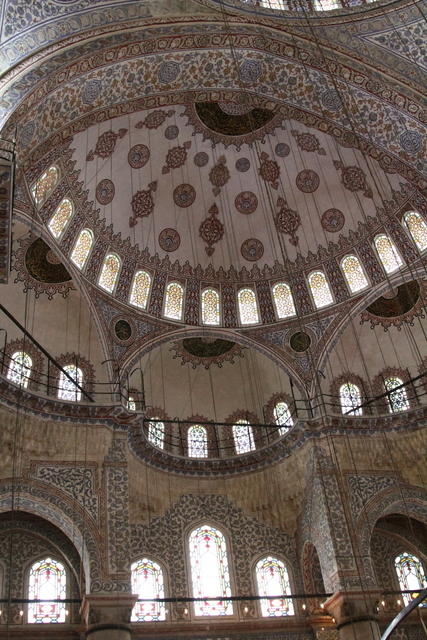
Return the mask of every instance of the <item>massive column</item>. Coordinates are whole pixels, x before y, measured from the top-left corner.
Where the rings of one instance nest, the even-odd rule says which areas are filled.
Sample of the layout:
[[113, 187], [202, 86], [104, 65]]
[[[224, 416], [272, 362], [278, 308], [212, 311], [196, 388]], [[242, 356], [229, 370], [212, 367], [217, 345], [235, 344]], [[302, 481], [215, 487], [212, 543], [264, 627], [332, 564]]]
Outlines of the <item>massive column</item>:
[[130, 621], [132, 609], [137, 599], [137, 595], [118, 593], [98, 594], [87, 595], [84, 599], [82, 607], [82, 616], [86, 623], [87, 627], [85, 635], [88, 640], [131, 640], [131, 634]]

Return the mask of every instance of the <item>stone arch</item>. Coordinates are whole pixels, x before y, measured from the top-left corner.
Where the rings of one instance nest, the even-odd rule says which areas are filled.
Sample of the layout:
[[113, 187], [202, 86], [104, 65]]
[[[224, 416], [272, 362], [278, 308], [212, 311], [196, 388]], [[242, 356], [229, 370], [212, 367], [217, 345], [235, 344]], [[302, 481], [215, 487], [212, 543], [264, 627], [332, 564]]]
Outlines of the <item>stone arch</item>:
[[[326, 593], [323, 578], [319, 556], [316, 547], [312, 542], [306, 541], [304, 544], [302, 554], [302, 575], [304, 588], [304, 592], [309, 594], [320, 593]], [[313, 598], [306, 602], [307, 607], [310, 612], [314, 612], [320, 609], [321, 599], [319, 598]]]

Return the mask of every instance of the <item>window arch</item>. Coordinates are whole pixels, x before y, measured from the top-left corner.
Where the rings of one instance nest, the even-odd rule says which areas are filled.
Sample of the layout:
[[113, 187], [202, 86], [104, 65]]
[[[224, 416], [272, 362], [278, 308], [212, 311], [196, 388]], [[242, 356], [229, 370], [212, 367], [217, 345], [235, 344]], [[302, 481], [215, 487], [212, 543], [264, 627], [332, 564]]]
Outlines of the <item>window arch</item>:
[[240, 321], [242, 325], [259, 324], [259, 317], [256, 298], [254, 290], [248, 287], [239, 290], [237, 295]]
[[54, 238], [59, 239], [64, 231], [74, 212], [74, 208], [72, 203], [70, 199], [64, 198], [59, 205], [50, 219], [48, 223], [48, 227]]
[[65, 599], [67, 596], [67, 577], [65, 568], [63, 564], [49, 557], [47, 557], [34, 563], [31, 567], [29, 572], [28, 593], [28, 599], [47, 600], [47, 602], [30, 602], [28, 605], [28, 623], [58, 623], [65, 622], [66, 616], [66, 605], [59, 602], [49, 602], [56, 600]]
[[342, 414], [355, 415], [362, 415], [363, 411], [361, 407], [362, 400], [361, 391], [357, 385], [348, 381], [341, 385], [339, 389], [339, 395]]
[[341, 267], [351, 293], [356, 293], [366, 288], [369, 284], [364, 272], [362, 266], [358, 257], [354, 255], [348, 255], [343, 258], [341, 262]]
[[57, 184], [59, 179], [59, 169], [55, 166], [51, 166], [39, 177], [33, 186], [31, 190], [32, 195], [37, 206], [39, 206], [50, 195]]
[[220, 297], [218, 291], [212, 288], [207, 288], [202, 291], [202, 320], [203, 324], [210, 325], [220, 325]]
[[[400, 588], [402, 591], [422, 589], [427, 587], [427, 582], [424, 570], [421, 562], [416, 556], [405, 552], [403, 552], [395, 558], [394, 563]], [[411, 594], [402, 594], [405, 605], [409, 604], [412, 598]]]
[[199, 425], [191, 425], [188, 429], [187, 433], [188, 453], [189, 457], [198, 458], [208, 458], [208, 438], [207, 431], [206, 427]]
[[283, 400], [279, 400], [274, 406], [273, 413], [276, 425], [279, 426], [279, 435], [285, 435], [289, 430], [289, 428], [293, 426], [293, 419], [287, 403]]
[[99, 286], [109, 293], [112, 293], [116, 285], [121, 265], [121, 260], [116, 254], [110, 253], [105, 256], [102, 268], [98, 282]]
[[166, 288], [165, 303], [164, 315], [168, 318], [177, 320], [181, 320], [182, 316], [184, 295], [184, 289], [182, 285], [178, 282], [169, 282]]
[[[291, 595], [291, 591], [288, 572], [284, 563], [278, 558], [269, 555], [259, 560], [256, 564], [255, 570], [258, 593], [261, 597], [268, 596], [272, 596]], [[261, 614], [264, 617], [276, 617], [281, 616], [294, 615], [294, 609], [292, 599], [280, 598], [268, 599], [264, 599], [260, 600]]]
[[166, 618], [165, 602], [147, 601], [148, 598], [159, 599], [165, 597], [163, 571], [159, 564], [151, 559], [145, 557], [131, 564], [131, 575], [132, 593], [137, 594], [139, 599], [146, 599], [142, 602], [136, 602], [132, 612], [131, 621], [136, 622], [149, 622], [165, 620]]
[[256, 449], [252, 427], [246, 419], [240, 419], [233, 425], [232, 430], [235, 450], [238, 455], [247, 453]]
[[280, 319], [295, 316], [296, 314], [292, 293], [289, 285], [283, 282], [279, 282], [274, 285], [272, 289], [273, 298], [276, 310], [277, 317]]
[[153, 417], [148, 423], [148, 441], [159, 449], [163, 449], [164, 447], [165, 427], [164, 422], [160, 421], [159, 418]]
[[18, 351], [13, 353], [11, 357], [7, 373], [7, 378], [14, 383], [25, 388], [28, 388], [28, 384], [30, 379], [33, 362], [31, 357], [25, 351]]
[[385, 391], [388, 392], [387, 399], [390, 413], [395, 413], [407, 410], [411, 407], [407, 396], [406, 387], [396, 388], [403, 384], [403, 380], [395, 376], [384, 379], [384, 383]]
[[316, 308], [322, 308], [329, 305], [333, 303], [333, 299], [331, 291], [327, 280], [325, 274], [321, 271], [315, 271], [310, 274], [308, 278], [309, 285]]
[[[193, 596], [197, 598], [219, 597], [226, 598], [231, 596], [231, 588], [226, 541], [224, 535], [219, 529], [207, 524], [203, 524], [192, 531], [189, 536], [189, 554]], [[195, 616], [219, 616], [230, 615], [234, 612], [232, 602], [223, 599], [200, 601], [194, 603]]]
[[381, 234], [375, 237], [374, 242], [378, 255], [386, 273], [390, 274], [393, 273], [400, 268], [403, 264], [402, 260], [393, 241], [385, 234]]
[[417, 247], [420, 251], [424, 251], [427, 247], [427, 225], [422, 215], [416, 211], [407, 211], [403, 217], [404, 223]]
[[94, 238], [93, 233], [90, 229], [84, 228], [86, 229], [82, 229], [78, 237], [71, 254], [71, 261], [81, 270], [83, 269], [87, 261], [90, 252], [93, 245]]
[[[81, 390], [70, 380], [65, 375], [63, 371], [60, 372], [58, 391], [58, 398], [63, 400], [72, 401], [81, 401]], [[63, 368], [76, 383], [81, 387], [83, 384], [83, 373], [81, 369], [74, 364], [64, 365]]]
[[131, 304], [142, 309], [146, 309], [149, 294], [151, 283], [151, 277], [149, 273], [143, 270], [140, 270], [135, 273], [133, 280], [130, 296], [129, 300]]

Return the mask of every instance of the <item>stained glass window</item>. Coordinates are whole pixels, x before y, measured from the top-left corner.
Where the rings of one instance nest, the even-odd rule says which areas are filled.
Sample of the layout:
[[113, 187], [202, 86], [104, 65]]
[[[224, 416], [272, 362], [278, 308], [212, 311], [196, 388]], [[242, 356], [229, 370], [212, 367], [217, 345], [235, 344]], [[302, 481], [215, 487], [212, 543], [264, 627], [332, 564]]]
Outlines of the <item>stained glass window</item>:
[[17, 385], [27, 388], [31, 374], [32, 360], [28, 354], [22, 351], [19, 351], [12, 354], [7, 373], [7, 378]]
[[[137, 594], [139, 599], [149, 599], [147, 598], [159, 599], [165, 597], [163, 572], [159, 564], [148, 558], [143, 558], [131, 565], [131, 577], [132, 593]], [[136, 622], [149, 622], [166, 620], [165, 602], [146, 601], [140, 602], [136, 602], [132, 612], [131, 621]]]
[[136, 404], [135, 399], [131, 396], [129, 396], [127, 402], [127, 409], [130, 411], [136, 411]]
[[140, 308], [144, 309], [146, 308], [151, 284], [151, 276], [145, 271], [137, 271], [134, 276], [130, 296], [130, 304]]
[[277, 9], [282, 10], [286, 8], [284, 3], [283, 0], [261, 0], [261, 5], [268, 8]]
[[340, 402], [341, 406], [342, 414], [355, 415], [362, 415], [363, 412], [360, 406], [362, 401], [361, 394], [359, 387], [353, 383], [347, 382], [340, 386], [339, 391]]
[[275, 404], [273, 413], [276, 425], [280, 427], [279, 432], [280, 435], [284, 435], [288, 432], [290, 427], [293, 426], [293, 420], [287, 403], [283, 401], [280, 401]]
[[98, 283], [100, 287], [107, 291], [107, 292], [112, 293], [115, 287], [118, 277], [120, 269], [121, 263], [120, 258], [115, 254], [107, 254], [104, 260], [101, 272]]
[[255, 444], [252, 427], [247, 420], [242, 419], [237, 421], [232, 428], [235, 450], [238, 455], [247, 453], [256, 449]]
[[208, 445], [207, 432], [206, 428], [201, 425], [193, 425], [189, 427], [187, 434], [188, 446], [188, 453], [189, 457], [198, 458], [206, 458], [208, 455]]
[[296, 315], [296, 313], [293, 298], [290, 287], [285, 283], [281, 282], [275, 284], [272, 289], [273, 297], [276, 309], [277, 317], [281, 319], [289, 317]]
[[343, 5], [337, 0], [314, 0], [314, 9], [317, 11], [327, 11], [339, 8]]
[[[291, 595], [290, 584], [287, 569], [282, 561], [272, 556], [267, 556], [257, 562], [255, 570], [259, 596], [276, 596]], [[272, 617], [294, 615], [294, 607], [291, 599], [281, 597], [277, 597], [272, 599], [262, 599], [260, 602], [262, 617]]]
[[418, 212], [414, 211], [410, 211], [404, 214], [404, 222], [410, 233], [417, 247], [420, 251], [424, 251], [427, 247], [427, 225], [423, 217]]
[[231, 615], [233, 611], [232, 602], [221, 599], [231, 596], [231, 591], [226, 542], [224, 535], [217, 529], [209, 525], [205, 524], [192, 531], [189, 537], [189, 549], [193, 594], [194, 598], [218, 598], [218, 600], [209, 600], [194, 602], [195, 616], [218, 616]]
[[215, 289], [209, 288], [202, 291], [202, 320], [203, 324], [212, 325], [220, 325], [220, 302], [219, 293]]
[[91, 229], [83, 229], [80, 233], [71, 254], [71, 260], [79, 269], [83, 269], [85, 265], [92, 247], [94, 238]]
[[387, 398], [390, 412], [393, 413], [404, 411], [409, 409], [410, 407], [405, 387], [399, 389], [395, 389], [404, 383], [400, 378], [396, 377], [391, 377], [384, 380], [385, 391], [389, 392]]
[[66, 614], [66, 605], [59, 602], [49, 602], [49, 600], [65, 599], [67, 596], [66, 592], [67, 586], [67, 579], [65, 567], [59, 562], [48, 557], [33, 564], [30, 570], [29, 577], [29, 590], [28, 599], [46, 600], [48, 602], [32, 602], [28, 604], [28, 623], [58, 623], [65, 622]]
[[239, 289], [238, 296], [238, 305], [239, 309], [240, 321], [242, 325], [246, 325], [259, 323], [259, 318], [255, 292], [249, 288]]
[[[427, 581], [423, 567], [419, 559], [415, 556], [406, 552], [404, 552], [396, 557], [394, 562], [401, 591], [410, 590], [414, 590], [427, 588]], [[419, 594], [415, 593], [416, 594], [401, 594], [405, 605], [409, 604], [412, 598], [416, 597]]]
[[355, 255], [347, 255], [341, 262], [341, 267], [351, 293], [355, 293], [366, 288], [369, 284], [359, 260]]
[[60, 237], [73, 214], [73, 204], [68, 198], [64, 198], [60, 203], [48, 223], [48, 227], [53, 236], [57, 239]]
[[59, 171], [57, 167], [52, 166], [46, 171], [45, 171], [32, 187], [31, 192], [36, 204], [39, 205], [48, 197], [55, 187], [58, 182], [59, 178]]
[[170, 282], [167, 286], [166, 290], [165, 303], [165, 308], [164, 315], [171, 319], [180, 320], [182, 317], [182, 315], [184, 292], [183, 286], [177, 282]]
[[375, 246], [381, 262], [386, 272], [390, 274], [394, 272], [402, 266], [403, 262], [392, 240], [386, 234], [381, 234], [374, 239]]
[[322, 271], [317, 271], [310, 274], [308, 280], [311, 291], [316, 308], [322, 308], [329, 305], [333, 303], [333, 299], [331, 291], [325, 275]]
[[[73, 401], [81, 401], [81, 392], [79, 388], [61, 371], [59, 380], [58, 395], [58, 399]], [[74, 364], [70, 364], [63, 367], [63, 368], [76, 383], [82, 386], [83, 382], [83, 374], [81, 369]]]
[[152, 418], [152, 421], [149, 421], [148, 426], [148, 439], [150, 443], [159, 448], [162, 449], [164, 448], [164, 444], [165, 428], [164, 423], [157, 418]]

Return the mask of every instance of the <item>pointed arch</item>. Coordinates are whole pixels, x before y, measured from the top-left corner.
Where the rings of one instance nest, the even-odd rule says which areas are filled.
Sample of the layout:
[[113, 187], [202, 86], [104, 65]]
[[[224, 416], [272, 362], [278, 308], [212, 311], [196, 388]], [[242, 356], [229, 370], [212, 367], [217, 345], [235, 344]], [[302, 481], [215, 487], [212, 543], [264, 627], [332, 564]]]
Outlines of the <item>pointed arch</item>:
[[389, 236], [383, 233], [376, 236], [374, 240], [374, 244], [381, 263], [386, 273], [391, 274], [398, 270], [403, 264], [402, 259], [394, 243]]
[[206, 325], [220, 325], [220, 296], [218, 291], [210, 286], [210, 288], [203, 289], [201, 299], [202, 323]]
[[120, 257], [113, 253], [110, 253], [105, 256], [102, 267], [98, 282], [99, 286], [106, 291], [113, 294], [117, 282], [121, 266], [121, 262]]
[[184, 296], [184, 287], [179, 282], [173, 281], [168, 283], [166, 288], [164, 312], [164, 316], [171, 319], [178, 320], [182, 319]]
[[48, 198], [58, 183], [60, 175], [58, 167], [54, 165], [52, 165], [39, 177], [31, 188], [31, 193], [35, 202], [38, 207]]
[[[59, 378], [58, 393], [58, 398], [62, 400], [79, 402], [81, 399], [81, 391], [61, 370]], [[74, 364], [69, 364], [62, 367], [76, 383], [81, 387], [83, 386], [83, 372], [81, 368]]]
[[240, 324], [245, 325], [256, 324], [260, 322], [255, 291], [252, 288], [246, 287], [239, 290], [237, 296], [239, 312]]
[[[160, 599], [165, 597], [165, 583], [164, 572], [159, 563], [148, 557], [144, 557], [131, 564], [131, 577], [132, 593], [137, 594], [139, 599], [145, 599], [145, 601], [137, 601], [132, 611], [131, 621], [136, 622], [152, 622], [161, 621], [166, 619], [166, 608], [164, 602], [156, 602], [155, 599]], [[146, 600], [153, 597], [153, 601]]]
[[427, 224], [423, 216], [419, 212], [412, 210], [413, 211], [408, 211], [404, 214], [403, 219], [404, 224], [417, 247], [420, 252], [424, 251], [427, 247]]
[[[394, 561], [394, 565], [398, 580], [399, 586], [402, 591], [422, 589], [427, 588], [427, 581], [424, 569], [421, 562], [418, 557], [407, 552], [404, 552], [395, 557]], [[402, 593], [402, 597], [405, 605], [409, 604], [414, 594]]]
[[48, 223], [48, 228], [51, 233], [55, 239], [59, 239], [63, 234], [66, 227], [73, 216], [74, 212], [74, 207], [72, 201], [68, 198], [64, 198], [60, 203], [53, 214]]
[[235, 452], [239, 455], [251, 452], [256, 449], [254, 437], [253, 433], [253, 429], [248, 420], [244, 419], [239, 419], [232, 427], [233, 438], [234, 442]]
[[32, 359], [29, 354], [23, 351], [15, 351], [11, 357], [7, 373], [7, 379], [16, 384], [25, 388], [27, 388], [30, 380], [33, 363]]
[[79, 234], [71, 254], [70, 258], [73, 263], [81, 270], [83, 270], [86, 264], [91, 250], [93, 245], [94, 239], [94, 235], [91, 229], [86, 228], [81, 230]]
[[339, 397], [342, 415], [362, 415], [364, 410], [360, 406], [362, 403], [362, 394], [358, 385], [350, 381], [345, 381], [339, 388]]
[[334, 302], [334, 301], [330, 287], [324, 272], [319, 270], [311, 273], [308, 277], [309, 286], [315, 306], [318, 309], [328, 306]]
[[62, 563], [50, 557], [46, 557], [34, 563], [31, 567], [29, 572], [28, 589], [28, 599], [47, 600], [47, 602], [30, 602], [28, 605], [28, 623], [62, 623], [66, 621], [66, 603], [54, 602], [54, 600], [61, 600], [67, 598], [67, 590], [68, 582], [66, 568]]
[[272, 293], [276, 311], [277, 319], [283, 319], [297, 315], [296, 314], [295, 307], [291, 289], [289, 285], [284, 282], [277, 282], [272, 288]]
[[192, 425], [188, 428], [187, 433], [188, 456], [195, 458], [208, 458], [208, 435], [206, 427], [199, 425]]
[[132, 284], [129, 300], [130, 304], [137, 307], [142, 309], [146, 309], [151, 285], [152, 278], [148, 272], [144, 270], [140, 270], [135, 273]]
[[352, 294], [356, 293], [365, 289], [368, 287], [369, 283], [365, 274], [359, 258], [356, 255], [352, 254], [344, 257], [341, 262], [341, 267], [349, 289]]
[[269, 596], [276, 596], [291, 595], [291, 590], [288, 571], [283, 561], [273, 555], [268, 555], [258, 560], [255, 566], [255, 573], [258, 595], [262, 597], [260, 604], [261, 613], [262, 617], [274, 617], [294, 615], [294, 608], [292, 600], [287, 598], [279, 597], [272, 599], [266, 598]]

